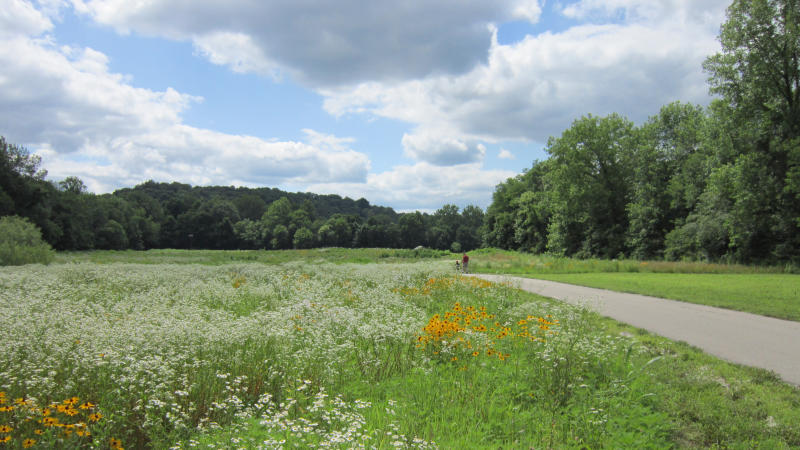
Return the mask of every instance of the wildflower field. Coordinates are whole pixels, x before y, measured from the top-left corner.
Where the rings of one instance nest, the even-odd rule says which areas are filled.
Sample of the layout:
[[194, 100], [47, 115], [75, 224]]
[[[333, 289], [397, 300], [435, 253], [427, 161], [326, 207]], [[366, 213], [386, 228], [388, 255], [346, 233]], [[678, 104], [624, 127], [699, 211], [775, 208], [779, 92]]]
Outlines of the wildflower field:
[[392, 263], [337, 263], [293, 257], [289, 251], [280, 263], [223, 261], [212, 264], [129, 262], [116, 255], [111, 263], [100, 264], [83, 255], [48, 266], [5, 267], [0, 274], [0, 448], [600, 448], [740, 447], [787, 448], [800, 445], [800, 391], [765, 371], [729, 365], [691, 349], [599, 317], [593, 312], [455, 273], [449, 260], [392, 255]]

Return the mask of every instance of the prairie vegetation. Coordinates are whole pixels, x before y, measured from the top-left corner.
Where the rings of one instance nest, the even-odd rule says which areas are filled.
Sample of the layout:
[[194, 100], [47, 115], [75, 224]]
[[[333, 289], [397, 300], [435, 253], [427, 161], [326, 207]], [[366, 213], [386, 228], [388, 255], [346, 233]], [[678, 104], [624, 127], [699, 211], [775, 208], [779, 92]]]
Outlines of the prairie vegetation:
[[[99, 255], [105, 264], [82, 261], [93, 255], [79, 254], [69, 263], [0, 268], [0, 333], [5, 346], [0, 358], [0, 388], [4, 401], [0, 419], [6, 446], [152, 448], [184, 448], [212, 444], [218, 448], [361, 447], [451, 448], [544, 447], [641, 447], [708, 446], [781, 448], [800, 445], [800, 392], [766, 371], [730, 365], [695, 350], [601, 318], [596, 314], [514, 289], [456, 275], [449, 261], [417, 260], [410, 255], [385, 264], [331, 263], [299, 251], [282, 256], [290, 261], [274, 264], [219, 260], [218, 264], [124, 263], [125, 252]], [[350, 257], [382, 261], [380, 250], [371, 256], [356, 252]], [[191, 259], [191, 253], [173, 252], [176, 258]], [[155, 258], [171, 258], [165, 250]]]

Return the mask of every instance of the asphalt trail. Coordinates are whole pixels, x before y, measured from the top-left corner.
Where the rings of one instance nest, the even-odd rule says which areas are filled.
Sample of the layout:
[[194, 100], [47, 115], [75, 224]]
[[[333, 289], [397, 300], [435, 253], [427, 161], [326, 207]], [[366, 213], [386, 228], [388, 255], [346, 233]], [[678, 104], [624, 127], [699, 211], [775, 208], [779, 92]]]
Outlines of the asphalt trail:
[[745, 365], [764, 368], [776, 372], [784, 381], [800, 386], [800, 323], [736, 311], [635, 294], [624, 293], [541, 280], [501, 275], [477, 274], [473, 276], [493, 281], [508, 281], [524, 290], [543, 296], [575, 304], [587, 305], [600, 314], [676, 341], [682, 341], [699, 348], [708, 353], [729, 361]]

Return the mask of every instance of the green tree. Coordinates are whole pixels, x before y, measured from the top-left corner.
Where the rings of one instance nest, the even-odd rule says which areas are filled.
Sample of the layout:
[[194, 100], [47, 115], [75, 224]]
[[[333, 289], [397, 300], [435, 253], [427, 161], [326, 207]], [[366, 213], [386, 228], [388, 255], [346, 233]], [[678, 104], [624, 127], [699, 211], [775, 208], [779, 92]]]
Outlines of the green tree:
[[[729, 254], [740, 261], [752, 261], [770, 259], [800, 259], [800, 193], [796, 179], [800, 173], [800, 2], [796, 0], [735, 0], [727, 10], [727, 19], [720, 31], [721, 52], [708, 58], [704, 66], [709, 73], [710, 91], [722, 97], [712, 108], [723, 138], [717, 139], [716, 158], [727, 176], [715, 178], [728, 180], [735, 185], [734, 192], [727, 198], [730, 208], [724, 212], [729, 216], [726, 226], [729, 239]], [[720, 186], [710, 187], [711, 193], [726, 191]], [[725, 203], [720, 198], [711, 203]]]
[[121, 250], [127, 248], [128, 244], [128, 238], [124, 228], [120, 223], [113, 219], [109, 219], [97, 232], [97, 236], [96, 240], [97, 244], [97, 248], [111, 250]]
[[235, 199], [234, 203], [242, 219], [260, 220], [267, 208], [265, 202], [258, 194], [249, 193], [241, 196]]
[[74, 176], [70, 176], [59, 182], [58, 181], [58, 186], [61, 191], [70, 193], [75, 194], [82, 194], [87, 192], [87, 188], [84, 182], [79, 178]]
[[0, 266], [15, 265], [21, 265], [33, 263], [49, 264], [54, 259], [54, 252], [48, 243], [42, 240], [41, 231], [32, 223], [26, 219], [17, 216], [0, 217]]
[[265, 228], [269, 229], [273, 229], [278, 225], [282, 225], [288, 229], [291, 220], [290, 215], [293, 209], [291, 203], [287, 197], [282, 197], [271, 203], [261, 218]]
[[417, 212], [402, 214], [399, 219], [400, 246], [404, 248], [413, 248], [425, 244], [425, 235], [426, 229], [423, 215], [418, 210]]
[[548, 249], [556, 253], [584, 257], [595, 256], [611, 258], [625, 252], [625, 234], [628, 228], [628, 220], [626, 209], [630, 196], [630, 188], [632, 155], [637, 139], [632, 122], [616, 114], [601, 118], [589, 115], [575, 121], [569, 129], [563, 132], [560, 138], [549, 140], [546, 150], [551, 156], [551, 166], [545, 178], [552, 208], [552, 215], [548, 230]]
[[438, 249], [445, 250], [450, 249], [451, 244], [456, 241], [457, 231], [461, 223], [462, 218], [459, 212], [458, 206], [451, 204], [446, 204], [434, 212], [432, 219], [433, 226], [430, 228], [428, 240], [431, 245]]
[[272, 232], [272, 238], [270, 241], [270, 245], [272, 249], [288, 249], [290, 245], [290, 235], [288, 230], [286, 226], [280, 224], [275, 226]]
[[264, 247], [264, 231], [262, 227], [261, 222], [249, 219], [243, 219], [234, 224], [234, 231], [239, 243], [239, 248], [252, 249], [259, 249]]
[[460, 245], [463, 251], [469, 251], [481, 247], [482, 243], [483, 225], [485, 217], [484, 211], [480, 207], [473, 205], [467, 205], [461, 212], [461, 219], [458, 227], [456, 230], [456, 240]]
[[706, 116], [704, 110], [699, 106], [675, 102], [661, 108], [658, 115], [650, 118], [640, 129], [641, 140], [633, 155], [633, 170], [631, 186], [631, 197], [627, 210], [630, 220], [627, 238], [627, 243], [633, 256], [640, 259], [659, 258], [663, 256], [666, 234], [671, 230], [694, 209], [708, 177], [708, 153], [704, 148], [704, 133], [706, 129]]
[[314, 233], [306, 227], [300, 227], [295, 233], [293, 237], [292, 243], [294, 248], [299, 249], [308, 249], [314, 247], [315, 243], [314, 237]]

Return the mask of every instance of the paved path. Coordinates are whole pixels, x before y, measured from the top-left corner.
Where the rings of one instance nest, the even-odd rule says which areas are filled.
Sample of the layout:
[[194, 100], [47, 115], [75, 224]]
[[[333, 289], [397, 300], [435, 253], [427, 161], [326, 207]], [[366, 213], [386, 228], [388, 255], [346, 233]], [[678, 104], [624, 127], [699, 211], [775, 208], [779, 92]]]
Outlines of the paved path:
[[541, 280], [497, 275], [480, 274], [475, 276], [493, 281], [509, 281], [527, 291], [575, 304], [586, 304], [600, 314], [671, 339], [688, 343], [716, 356], [735, 363], [764, 368], [774, 371], [787, 382], [800, 386], [800, 322], [787, 321], [748, 313], [671, 300]]

